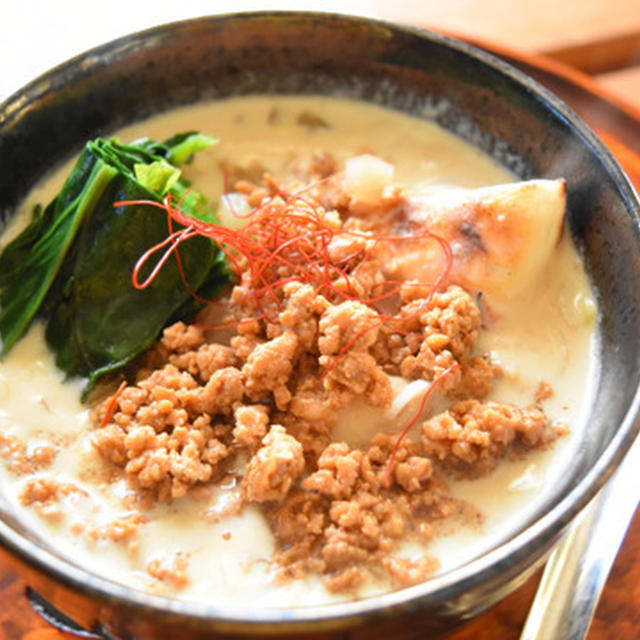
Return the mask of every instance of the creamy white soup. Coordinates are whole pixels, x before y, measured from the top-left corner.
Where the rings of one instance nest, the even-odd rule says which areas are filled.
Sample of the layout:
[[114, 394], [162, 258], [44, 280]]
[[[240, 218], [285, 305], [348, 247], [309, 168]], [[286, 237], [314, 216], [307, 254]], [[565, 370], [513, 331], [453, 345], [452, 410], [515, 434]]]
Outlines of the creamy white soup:
[[[539, 202], [559, 202], [563, 186], [534, 185], [535, 198], [519, 187], [493, 187], [514, 183], [514, 177], [479, 151], [430, 122], [359, 102], [317, 97], [250, 97], [193, 106], [161, 115], [116, 133], [125, 142], [144, 135], [162, 140], [181, 130], [197, 130], [221, 139], [217, 145], [198, 154], [183, 172], [216, 208], [221, 201], [223, 223], [240, 210], [251, 211], [247, 193], [225, 184], [223, 167], [239, 167], [252, 177], [265, 171], [284, 183], [304, 176], [305, 159], [329, 153], [335, 166], [333, 184], [346, 191], [345, 208], [361, 206], [365, 223], [379, 200], [395, 198], [389, 211], [405, 208], [391, 234], [410, 220], [439, 230], [453, 249], [452, 282], [464, 286], [481, 315], [481, 329], [471, 352], [496, 370], [483, 401], [535, 408], [555, 430], [544, 445], [502, 456], [494, 470], [461, 474], [457, 458], [454, 473], [438, 472], [458, 509], [437, 521], [426, 536], [399, 536], [392, 551], [375, 549], [382, 559], [380, 567], [368, 567], [352, 582], [327, 583], [327, 576], [346, 575], [354, 561], [332, 568], [328, 554], [319, 553], [317, 572], [311, 565], [290, 576], [273, 557], [287, 545], [274, 532], [272, 499], [255, 498], [243, 477], [265, 443], [242, 449], [224, 475], [189, 487], [185, 494], [163, 499], [136, 500], [139, 487], [124, 467], [106, 459], [93, 440], [98, 426], [91, 407], [80, 403], [81, 380], [65, 380], [44, 342], [42, 325], [36, 322], [0, 364], [0, 436], [2, 497], [34, 535], [61, 555], [91, 572], [130, 586], [191, 601], [258, 607], [299, 607], [363, 597], [410, 583], [402, 580], [426, 557], [433, 563], [421, 579], [455, 568], [477, 557], [509, 537], [543, 505], [556, 487], [585, 430], [595, 376], [596, 307], [582, 263], [567, 231], [538, 232], [553, 227], [546, 211], [535, 212], [539, 190], [546, 190]], [[338, 412], [327, 438], [355, 450], [364, 449], [379, 431], [397, 438], [415, 414], [432, 381], [416, 375], [403, 378], [390, 366], [386, 368], [391, 401], [380, 407], [354, 392]], [[432, 242], [403, 254], [391, 242], [387, 253], [389, 277], [433, 282], [428, 260], [441, 261], [442, 247]], [[4, 244], [24, 224], [34, 205], [50, 201], [70, 169], [61, 168], [30, 193], [14, 226], [5, 233]], [[407, 438], [420, 443], [421, 424], [457, 401], [436, 389]], [[462, 220], [454, 233], [441, 216], [469, 210], [490, 212], [470, 233]], [[282, 499], [317, 471], [318, 458], [305, 449], [305, 469], [292, 475], [293, 487], [280, 490]], [[26, 487], [37, 479], [53, 479], [62, 486], [53, 499], [41, 499]], [[436, 469], [449, 460], [435, 444], [426, 453], [416, 443], [415, 460], [432, 457]], [[483, 226], [488, 219], [498, 226], [508, 217], [516, 237], [495, 235]], [[492, 265], [492, 252], [504, 257], [518, 241], [524, 244], [505, 264]], [[44, 462], [25, 469], [15, 462], [20, 456]], [[224, 339], [212, 331], [206, 338], [214, 342]], [[410, 563], [397, 572], [398, 557]], [[273, 426], [276, 409], [271, 409], [268, 428]], [[384, 463], [377, 474], [389, 473]], [[318, 488], [323, 501], [332, 500]], [[232, 190], [232, 201], [221, 196]]]

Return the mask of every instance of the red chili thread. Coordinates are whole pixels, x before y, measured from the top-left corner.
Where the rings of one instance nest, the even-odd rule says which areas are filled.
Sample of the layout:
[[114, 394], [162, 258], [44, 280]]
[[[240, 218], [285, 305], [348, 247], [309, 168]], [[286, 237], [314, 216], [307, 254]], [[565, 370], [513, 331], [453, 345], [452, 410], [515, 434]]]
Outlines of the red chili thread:
[[[398, 294], [404, 283], [393, 281], [382, 282], [379, 286], [391, 288], [367, 299], [360, 299], [351, 280], [368, 260], [374, 247], [379, 243], [424, 240], [434, 240], [440, 244], [444, 257], [444, 266], [433, 284], [410, 283], [416, 286], [429, 286], [429, 293], [412, 314], [419, 314], [448, 277], [452, 264], [453, 254], [446, 240], [428, 231], [412, 235], [381, 235], [375, 238], [370, 234], [342, 229], [338, 233], [364, 239], [368, 245], [333, 263], [329, 251], [331, 242], [338, 232], [335, 227], [324, 221], [316, 205], [301, 195], [318, 185], [322, 180], [291, 193], [282, 190], [274, 194], [246, 216], [248, 223], [239, 230], [189, 217], [179, 210], [186, 192], [176, 206], [171, 195], [162, 203], [143, 200], [117, 202], [116, 206], [130, 204], [147, 204], [163, 209], [167, 212], [169, 235], [165, 240], [146, 251], [137, 262], [132, 278], [135, 288], [144, 288], [150, 284], [171, 255], [175, 255], [183, 282], [193, 296], [198, 297], [186, 281], [179, 256], [179, 244], [197, 235], [209, 237], [224, 254], [238, 277], [244, 270], [248, 275], [248, 287], [259, 314], [246, 322], [266, 319], [273, 313], [268, 309], [273, 306], [278, 314], [282, 309], [277, 291], [289, 282], [296, 281], [314, 285], [315, 291], [335, 300], [353, 300], [372, 306]], [[324, 372], [321, 379], [325, 379], [341, 357], [366, 333], [385, 323], [406, 322], [411, 316], [399, 318], [379, 313], [374, 309], [372, 323], [353, 337], [340, 351]], [[152, 256], [168, 246], [143, 284], [139, 282], [140, 270]], [[173, 232], [172, 222], [180, 223], [185, 229]], [[225, 328], [237, 326], [244, 321], [219, 325]]]
[[[181, 280], [191, 297], [202, 304], [207, 304], [213, 301], [205, 299], [198, 295], [196, 291], [191, 286], [186, 277], [179, 249], [179, 241], [175, 247], [175, 255], [177, 266]], [[170, 235], [173, 233], [173, 223], [172, 218], [169, 212], [167, 212], [167, 224]], [[179, 208], [191, 189], [186, 189], [176, 206]], [[171, 203], [171, 194], [168, 194], [167, 197]]]
[[424, 394], [420, 404], [419, 408], [414, 417], [404, 428], [400, 434], [395, 444], [390, 456], [385, 470], [383, 483], [386, 488], [390, 488], [391, 477], [391, 473], [401, 444], [408, 434], [411, 429], [419, 419], [423, 412], [428, 399], [439, 382], [453, 371], [462, 367], [457, 363], [452, 365], [438, 375], [431, 383], [429, 387]]
[[117, 390], [114, 394], [110, 399], [105, 410], [105, 413], [99, 425], [98, 429], [105, 427], [111, 420], [115, 412], [116, 406], [120, 396], [127, 385], [127, 381], [123, 380]]
[[[187, 239], [196, 235], [189, 229], [182, 229], [174, 232], [163, 241], [147, 250], [137, 261], [132, 273], [132, 283], [135, 288], [140, 290], [144, 289], [150, 285], [173, 252], [177, 252], [177, 247], [179, 243]], [[143, 283], [138, 282], [141, 269], [152, 255], [167, 245], [169, 243], [169, 247], [158, 261]]]

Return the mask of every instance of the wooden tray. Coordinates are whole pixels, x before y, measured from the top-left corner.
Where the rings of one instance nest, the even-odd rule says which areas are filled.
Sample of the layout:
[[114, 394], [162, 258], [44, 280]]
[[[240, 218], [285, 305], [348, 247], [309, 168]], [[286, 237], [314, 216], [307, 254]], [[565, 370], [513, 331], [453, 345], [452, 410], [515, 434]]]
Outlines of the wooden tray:
[[[621, 102], [590, 78], [561, 64], [540, 56], [525, 56], [476, 41], [473, 44], [500, 56], [529, 74], [565, 101], [594, 129], [620, 162], [636, 189], [640, 190], [640, 111]], [[640, 636], [640, 509], [636, 514], [606, 586], [593, 623], [588, 635], [588, 640], [637, 640]], [[27, 584], [9, 568], [0, 555], [0, 640], [71, 640], [75, 636], [55, 630], [34, 612], [24, 596]], [[449, 640], [516, 640], [519, 636], [537, 587], [539, 573], [502, 602], [451, 636]]]

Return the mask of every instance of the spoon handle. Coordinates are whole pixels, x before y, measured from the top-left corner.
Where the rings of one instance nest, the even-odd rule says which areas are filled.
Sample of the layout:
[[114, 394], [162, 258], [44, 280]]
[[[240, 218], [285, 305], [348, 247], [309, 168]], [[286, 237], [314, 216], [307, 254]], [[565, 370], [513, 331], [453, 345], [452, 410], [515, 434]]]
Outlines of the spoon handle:
[[600, 492], [585, 509], [577, 521], [555, 548], [548, 560], [521, 635], [519, 640], [582, 640], [586, 636], [603, 587], [636, 509], [640, 495], [637, 482], [637, 471], [640, 466], [640, 437], [638, 437], [620, 466]]

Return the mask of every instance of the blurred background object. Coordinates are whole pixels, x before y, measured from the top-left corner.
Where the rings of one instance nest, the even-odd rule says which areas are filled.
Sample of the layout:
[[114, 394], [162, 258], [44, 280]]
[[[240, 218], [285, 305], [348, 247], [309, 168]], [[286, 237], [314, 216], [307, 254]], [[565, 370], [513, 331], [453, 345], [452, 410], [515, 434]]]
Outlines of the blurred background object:
[[75, 0], [3, 2], [2, 20], [3, 27], [0, 39], [0, 99], [4, 98], [41, 73], [86, 49], [132, 32], [167, 22], [210, 14], [254, 10], [319, 10], [368, 16], [425, 26], [529, 53], [533, 52], [547, 55], [597, 76], [609, 89], [640, 105], [640, 0], [537, 0], [533, 3], [522, 0], [449, 0], [443, 3], [432, 0], [242, 0], [187, 0], [178, 3], [114, 0], [98, 8], [94, 3]]

